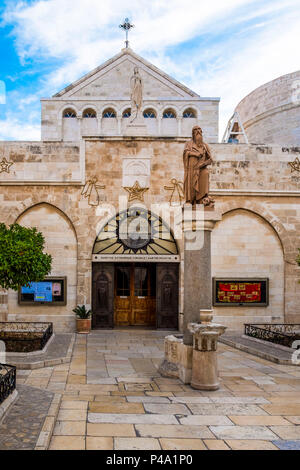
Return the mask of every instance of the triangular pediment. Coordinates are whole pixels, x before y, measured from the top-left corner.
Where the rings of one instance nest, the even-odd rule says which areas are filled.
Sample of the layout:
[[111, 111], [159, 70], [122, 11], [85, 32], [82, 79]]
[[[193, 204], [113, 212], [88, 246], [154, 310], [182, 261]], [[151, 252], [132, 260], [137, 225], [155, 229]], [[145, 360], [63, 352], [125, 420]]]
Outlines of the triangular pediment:
[[138, 66], [143, 82], [143, 96], [145, 100], [150, 99], [191, 99], [200, 98], [197, 94], [178, 82], [136, 54], [130, 49], [123, 49], [123, 51], [99, 67], [53, 96], [57, 98], [69, 99], [76, 98], [82, 98], [89, 99], [93, 98], [106, 99], [130, 99], [130, 79], [133, 74], [134, 68]]

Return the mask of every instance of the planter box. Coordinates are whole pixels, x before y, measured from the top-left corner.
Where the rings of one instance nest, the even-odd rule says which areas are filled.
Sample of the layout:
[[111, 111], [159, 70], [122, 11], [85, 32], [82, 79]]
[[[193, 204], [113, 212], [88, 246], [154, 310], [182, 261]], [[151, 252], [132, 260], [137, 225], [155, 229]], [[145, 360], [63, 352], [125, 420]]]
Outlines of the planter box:
[[22, 322], [0, 322], [0, 341], [5, 342], [6, 352], [26, 353], [43, 350], [43, 349], [53, 334], [53, 324], [49, 323], [33, 322], [34, 323]]

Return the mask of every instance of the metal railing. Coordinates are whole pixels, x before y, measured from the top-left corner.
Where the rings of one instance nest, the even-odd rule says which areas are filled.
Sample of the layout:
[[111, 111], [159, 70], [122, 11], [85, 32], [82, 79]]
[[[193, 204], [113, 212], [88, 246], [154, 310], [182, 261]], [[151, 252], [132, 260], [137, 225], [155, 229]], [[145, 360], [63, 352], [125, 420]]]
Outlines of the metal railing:
[[245, 335], [259, 339], [288, 347], [292, 347], [293, 342], [300, 339], [300, 324], [245, 324]]
[[20, 352], [24, 353], [42, 350], [45, 346], [53, 333], [53, 323], [31, 322], [0, 322], [0, 340], [5, 342], [6, 352]]
[[4, 364], [0, 364], [0, 404], [15, 390], [16, 386], [16, 367], [9, 365]]

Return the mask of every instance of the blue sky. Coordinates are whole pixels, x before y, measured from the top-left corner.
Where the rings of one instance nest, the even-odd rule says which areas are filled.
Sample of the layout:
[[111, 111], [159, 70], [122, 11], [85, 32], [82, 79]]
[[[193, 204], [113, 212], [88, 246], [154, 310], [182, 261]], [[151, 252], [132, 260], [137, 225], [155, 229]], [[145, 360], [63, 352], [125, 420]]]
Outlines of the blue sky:
[[40, 98], [50, 96], [117, 53], [123, 47], [124, 35], [118, 26], [126, 16], [130, 17], [135, 25], [130, 38], [132, 49], [201, 95], [221, 97], [220, 112], [220, 135], [222, 135], [228, 119], [239, 101], [256, 87], [281, 75], [300, 69], [300, 0], [211, 0], [207, 2], [191, 0], [110, 0], [0, 0], [0, 140], [40, 140]]

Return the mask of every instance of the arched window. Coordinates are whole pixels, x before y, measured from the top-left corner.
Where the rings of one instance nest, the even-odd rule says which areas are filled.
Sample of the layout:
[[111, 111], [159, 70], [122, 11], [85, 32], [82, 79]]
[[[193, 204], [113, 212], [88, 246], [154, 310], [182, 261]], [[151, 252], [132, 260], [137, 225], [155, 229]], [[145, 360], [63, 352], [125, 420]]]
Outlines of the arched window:
[[116, 118], [116, 113], [113, 108], [109, 108], [105, 110], [104, 110], [103, 114], [103, 118]]
[[135, 208], [131, 208], [126, 211], [123, 211], [108, 221], [106, 225], [102, 228], [95, 242], [93, 250], [93, 255], [112, 254], [132, 254], [143, 255], [147, 254], [152, 255], [178, 255], [178, 250], [176, 241], [168, 226], [162, 219], [146, 209]]
[[168, 109], [164, 111], [163, 114], [163, 118], [176, 118], [176, 114], [174, 110], [170, 109]]
[[77, 117], [76, 113], [73, 109], [70, 108], [66, 109], [63, 113], [63, 117], [66, 118], [75, 118]]
[[143, 113], [144, 118], [156, 118], [156, 114], [154, 110], [152, 109], [146, 109]]
[[196, 118], [196, 113], [193, 109], [190, 108], [186, 109], [183, 113], [183, 118]]
[[87, 109], [85, 110], [84, 110], [83, 114], [83, 118], [96, 118], [97, 116], [97, 114], [95, 110], [91, 109]]
[[131, 109], [129, 108], [125, 110], [122, 115], [123, 118], [127, 118], [131, 117]]

